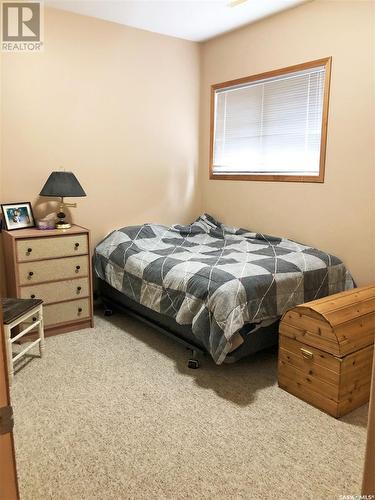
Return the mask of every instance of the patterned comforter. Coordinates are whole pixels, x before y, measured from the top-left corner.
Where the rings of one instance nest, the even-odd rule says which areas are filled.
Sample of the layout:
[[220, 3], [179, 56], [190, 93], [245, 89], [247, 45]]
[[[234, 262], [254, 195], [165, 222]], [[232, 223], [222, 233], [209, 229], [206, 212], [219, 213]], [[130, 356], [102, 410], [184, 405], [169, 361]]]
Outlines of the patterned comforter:
[[154, 224], [128, 227], [113, 231], [96, 247], [94, 255], [94, 268], [97, 276], [133, 300], [155, 311], [173, 318], [180, 324], [191, 325], [193, 334], [204, 344], [216, 363], [220, 364], [231, 349], [233, 337], [247, 323], [262, 323], [279, 317], [287, 310], [301, 303], [353, 288], [353, 281], [342, 262], [336, 257], [306, 245], [289, 240], [227, 226], [204, 214], [191, 224], [167, 226]]

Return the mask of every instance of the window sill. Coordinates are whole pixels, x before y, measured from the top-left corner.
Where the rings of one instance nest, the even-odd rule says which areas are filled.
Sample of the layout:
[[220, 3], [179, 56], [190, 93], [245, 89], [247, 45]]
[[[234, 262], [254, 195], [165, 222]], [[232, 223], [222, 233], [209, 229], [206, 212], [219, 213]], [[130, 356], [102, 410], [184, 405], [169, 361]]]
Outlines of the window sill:
[[226, 180], [255, 181], [288, 182], [313, 183], [324, 183], [324, 175], [314, 176], [304, 176], [286, 175], [282, 175], [244, 174], [215, 174], [211, 172], [209, 176], [210, 180]]

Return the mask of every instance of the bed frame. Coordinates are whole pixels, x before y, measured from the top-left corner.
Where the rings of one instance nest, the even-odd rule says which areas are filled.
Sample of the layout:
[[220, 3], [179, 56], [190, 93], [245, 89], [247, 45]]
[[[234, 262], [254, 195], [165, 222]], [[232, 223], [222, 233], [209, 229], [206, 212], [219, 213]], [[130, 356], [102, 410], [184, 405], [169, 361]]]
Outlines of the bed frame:
[[[137, 319], [183, 345], [191, 351], [191, 356], [188, 360], [187, 365], [190, 369], [195, 369], [199, 368], [198, 354], [202, 355], [207, 353], [207, 350], [193, 334], [190, 326], [178, 324], [174, 319], [156, 312], [134, 301], [112, 287], [103, 280], [98, 279], [98, 289], [104, 308], [104, 314], [109, 317], [116, 311], [121, 311], [128, 315]], [[240, 331], [245, 341], [241, 346], [227, 356], [226, 362], [233, 362], [244, 357], [270, 347], [277, 345], [278, 341], [278, 321], [268, 327], [260, 328], [253, 333], [250, 332], [255, 326], [250, 324], [244, 326]]]

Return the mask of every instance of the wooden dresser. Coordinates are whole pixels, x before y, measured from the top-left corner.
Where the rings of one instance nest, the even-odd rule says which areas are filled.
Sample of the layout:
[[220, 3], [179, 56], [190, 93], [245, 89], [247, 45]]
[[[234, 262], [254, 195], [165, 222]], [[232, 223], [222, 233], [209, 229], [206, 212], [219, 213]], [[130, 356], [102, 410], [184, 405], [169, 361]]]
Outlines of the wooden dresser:
[[89, 230], [74, 224], [69, 230], [39, 230], [34, 228], [9, 231], [3, 231], [3, 235], [7, 291], [7, 296], [17, 298], [38, 298], [43, 300], [45, 335], [51, 335], [76, 330], [93, 326], [92, 280], [90, 250], [90, 237]]
[[375, 331], [375, 286], [368, 286], [333, 295], [298, 306], [285, 313], [280, 323], [280, 332], [278, 374], [279, 386], [298, 397], [334, 416], [339, 417], [362, 405], [369, 400]]

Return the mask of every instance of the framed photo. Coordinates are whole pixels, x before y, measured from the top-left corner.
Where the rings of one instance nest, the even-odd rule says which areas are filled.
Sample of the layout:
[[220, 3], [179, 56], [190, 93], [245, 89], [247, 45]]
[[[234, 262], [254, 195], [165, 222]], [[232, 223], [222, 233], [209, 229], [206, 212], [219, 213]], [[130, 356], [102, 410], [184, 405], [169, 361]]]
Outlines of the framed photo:
[[3, 218], [5, 226], [8, 231], [12, 230], [35, 227], [35, 221], [33, 216], [32, 209], [30, 202], [17, 202], [19, 203], [6, 204], [2, 204], [1, 207], [3, 214]]

